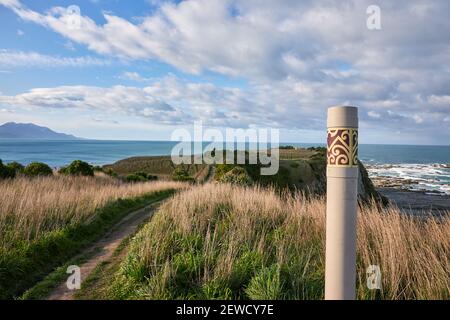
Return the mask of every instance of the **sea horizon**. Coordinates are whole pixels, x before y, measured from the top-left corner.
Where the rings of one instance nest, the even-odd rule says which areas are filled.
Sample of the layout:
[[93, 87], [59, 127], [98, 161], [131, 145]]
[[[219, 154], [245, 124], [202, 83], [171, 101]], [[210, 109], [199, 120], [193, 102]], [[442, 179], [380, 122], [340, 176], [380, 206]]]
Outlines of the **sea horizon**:
[[[109, 140], [97, 139], [48, 139], [0, 138], [0, 159], [6, 162], [14, 161], [27, 163], [47, 159], [50, 165], [61, 166], [72, 160], [80, 159], [98, 165], [103, 165], [132, 156], [167, 156], [171, 154], [171, 148], [183, 141], [160, 140], [119, 140], [113, 139]], [[359, 158], [363, 163], [376, 164], [450, 164], [450, 145], [424, 145], [359, 143]], [[278, 142], [277, 146], [291, 146], [299, 148], [318, 147], [325, 147], [327, 143], [315, 142]], [[252, 142], [245, 142], [245, 150], [255, 150], [258, 143]], [[191, 141], [192, 145], [201, 142], [204, 148], [214, 141]], [[424, 154], [420, 149], [428, 149], [430, 152]], [[101, 149], [92, 149], [93, 146]], [[228, 143], [225, 140], [224, 145]], [[101, 151], [109, 151], [104, 153]]]
[[[0, 142], [9, 141], [46, 141], [65, 142], [88, 141], [113, 142], [175, 142], [177, 143], [182, 141], [164, 140], [140, 139], [107, 139], [87, 138], [83, 138], [81, 137], [77, 139], [59, 139], [25, 138], [0, 138]], [[446, 145], [442, 144], [425, 144], [391, 143], [384, 143], [386, 144], [378, 143], [359, 143], [359, 145], [372, 145], [395, 146], [411, 146], [428, 147], [426, 146], [435, 147], [450, 147], [450, 144]], [[301, 142], [286, 141], [278, 143], [281, 146], [285, 145], [302, 144], [314, 144], [326, 146], [326, 142]], [[205, 143], [210, 143], [214, 141], [202, 141]], [[193, 140], [192, 142], [203, 142], [201, 141]], [[224, 141], [225, 144], [227, 141]]]

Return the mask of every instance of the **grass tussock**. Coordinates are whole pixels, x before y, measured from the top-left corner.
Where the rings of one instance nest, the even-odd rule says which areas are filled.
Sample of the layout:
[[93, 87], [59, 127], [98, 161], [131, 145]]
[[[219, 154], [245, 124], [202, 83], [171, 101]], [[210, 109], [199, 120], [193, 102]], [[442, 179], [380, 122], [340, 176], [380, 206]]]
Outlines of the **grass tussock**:
[[128, 213], [171, 194], [173, 190], [183, 188], [184, 184], [173, 182], [154, 182], [129, 184], [107, 177], [87, 177], [53, 176], [55, 177], [20, 178], [0, 181], [0, 298], [10, 298], [18, 294], [54, 267], [69, 258], [85, 245], [102, 235], [115, 223]]
[[123, 183], [115, 179], [104, 176], [95, 178], [85, 177], [74, 177], [57, 176], [53, 177], [41, 177], [33, 179], [22, 178], [0, 181], [0, 247], [7, 248], [14, 246], [16, 241], [31, 241], [43, 236], [47, 232], [53, 231], [69, 225], [75, 225], [89, 220], [98, 208], [104, 207], [106, 203], [122, 198], [130, 198], [167, 189], [175, 189], [180, 188], [181, 184], [173, 182], [158, 182], [133, 184]]
[[[220, 184], [209, 184], [190, 189], [178, 194], [163, 206], [150, 222], [132, 240], [128, 254], [109, 289], [109, 297], [119, 299], [128, 298], [153, 299], [322, 299], [324, 294], [325, 199], [306, 199], [299, 194], [279, 196], [276, 192], [256, 187], [249, 188]], [[448, 220], [417, 220], [403, 215], [396, 209], [379, 209], [376, 205], [363, 207], [358, 215], [357, 274], [358, 299], [449, 299], [450, 224]], [[382, 273], [382, 290], [368, 290], [366, 284], [366, 268], [370, 265], [379, 265]]]

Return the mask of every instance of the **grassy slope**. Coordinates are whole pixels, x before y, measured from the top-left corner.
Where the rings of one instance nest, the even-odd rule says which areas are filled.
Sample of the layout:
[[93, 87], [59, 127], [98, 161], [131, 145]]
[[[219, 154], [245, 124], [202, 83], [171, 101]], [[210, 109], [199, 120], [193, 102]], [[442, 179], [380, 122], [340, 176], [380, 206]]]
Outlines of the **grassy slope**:
[[[301, 191], [307, 194], [318, 195], [323, 195], [326, 190], [326, 148], [317, 148], [315, 149], [299, 149], [279, 150], [279, 170], [277, 174], [272, 176], [264, 176], [260, 175], [260, 167], [256, 165], [239, 165], [245, 168], [252, 180], [263, 186], [272, 186], [278, 189], [289, 189], [292, 191]], [[381, 200], [385, 205], [388, 201], [377, 192], [363, 164], [359, 161], [360, 171], [360, 180], [362, 187], [360, 195], [360, 199], [369, 203], [372, 199]], [[215, 180], [220, 181], [221, 177], [237, 165], [218, 165], [216, 172]]]
[[[317, 194], [321, 194], [325, 193], [326, 176], [325, 172], [326, 168], [326, 148], [306, 149], [300, 148], [298, 149], [279, 149], [280, 163], [280, 167], [278, 173], [273, 176], [260, 176], [260, 167], [257, 165], [239, 165], [244, 167], [253, 180], [264, 186], [274, 186], [281, 189], [288, 188], [292, 190], [300, 190]], [[169, 178], [175, 168], [169, 156], [160, 156], [156, 157], [137, 157], [126, 159], [119, 161], [114, 164], [105, 166], [105, 170], [109, 168], [122, 175], [131, 173], [141, 171], [164, 178]], [[204, 182], [207, 178], [212, 169], [207, 165], [185, 165], [191, 176], [195, 178], [198, 182]], [[371, 182], [363, 165], [360, 163], [361, 177], [366, 195], [364, 200], [368, 200], [381, 197], [376, 191]], [[215, 180], [219, 180], [221, 176], [236, 166], [234, 165], [219, 165], [219, 170], [216, 170]]]
[[[266, 184], [275, 184], [284, 187], [290, 186], [300, 188], [314, 182], [314, 174], [312, 171], [316, 169], [310, 165], [311, 160], [317, 152], [305, 149], [298, 149], [294, 150], [280, 150], [280, 165], [281, 169], [279, 174], [273, 177], [266, 179], [258, 177], [259, 181]], [[141, 171], [164, 178], [169, 178], [175, 168], [169, 156], [150, 156], [148, 157], [134, 157], [121, 160], [113, 164], [104, 166], [104, 170], [111, 169], [122, 176]], [[201, 182], [205, 180], [210, 170], [210, 166], [206, 165], [184, 165], [192, 177]], [[259, 172], [259, 167], [254, 167], [254, 176], [256, 177], [257, 173], [256, 168]], [[247, 166], [250, 172], [252, 166]]]
[[[279, 152], [279, 169], [277, 174], [272, 176], [262, 176], [260, 173], [260, 165], [238, 165], [245, 168], [252, 180], [263, 186], [272, 186], [283, 189], [310, 191], [314, 193], [321, 193], [324, 191], [325, 175], [325, 168], [326, 164], [325, 155], [323, 150], [316, 150], [301, 149], [285, 150], [281, 149]], [[218, 165], [216, 172], [215, 180], [220, 180], [222, 176], [237, 165]], [[248, 154], [245, 156], [248, 158]]]
[[[269, 190], [237, 187], [229, 185], [205, 185], [180, 193], [171, 201], [163, 206], [150, 222], [131, 240], [129, 251], [120, 265], [109, 270], [116, 272], [100, 285], [103, 298], [118, 299], [323, 299], [324, 275], [324, 239], [325, 205], [323, 199], [305, 199], [286, 195], [282, 197]], [[363, 299], [449, 299], [449, 242], [450, 222], [446, 221], [439, 223], [432, 219], [420, 221], [402, 215], [393, 209], [380, 209], [376, 206], [367, 206], [361, 209], [358, 222], [358, 298]], [[382, 291], [369, 291], [366, 287], [366, 268], [374, 263], [380, 265], [382, 272]]]
[[[141, 171], [150, 174], [155, 175], [161, 178], [169, 178], [174, 170], [175, 166], [172, 161], [170, 156], [150, 156], [148, 157], [134, 157], [121, 160], [113, 164], [104, 166], [104, 170], [110, 169], [122, 176], [136, 172], [140, 172]], [[207, 165], [184, 165], [188, 171], [190, 175], [194, 177], [197, 175], [201, 174], [204, 169], [208, 167]]]
[[23, 243], [22, 245], [0, 255], [0, 281], [2, 285], [0, 289], [0, 298], [10, 298], [18, 295], [49, 272], [55, 267], [62, 264], [90, 243], [100, 237], [113, 225], [119, 221], [129, 213], [153, 202], [166, 197], [173, 193], [172, 189], [129, 199], [121, 199], [111, 202], [95, 214], [93, 219], [87, 224], [79, 224], [50, 232], [36, 242], [30, 243]]

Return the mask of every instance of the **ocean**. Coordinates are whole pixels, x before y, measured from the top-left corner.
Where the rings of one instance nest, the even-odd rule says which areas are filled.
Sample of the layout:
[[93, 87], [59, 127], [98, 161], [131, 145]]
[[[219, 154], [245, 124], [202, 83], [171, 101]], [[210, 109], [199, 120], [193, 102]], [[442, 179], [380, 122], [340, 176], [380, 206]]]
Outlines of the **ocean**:
[[[121, 141], [75, 140], [65, 141], [45, 140], [5, 139], [0, 139], [0, 159], [5, 163], [16, 161], [25, 164], [35, 161], [45, 162], [53, 167], [59, 167], [67, 164], [76, 159], [82, 160], [95, 165], [108, 164], [131, 156], [147, 156], [170, 155], [172, 148], [178, 143], [170, 141]], [[408, 182], [407, 187], [413, 190], [437, 191], [443, 194], [450, 194], [450, 146], [425, 146], [403, 145], [374, 145], [362, 144], [359, 148], [359, 158], [367, 167], [371, 177], [382, 177], [402, 179]], [[293, 145], [299, 147], [324, 146], [324, 144], [316, 143], [280, 143], [280, 145]]]

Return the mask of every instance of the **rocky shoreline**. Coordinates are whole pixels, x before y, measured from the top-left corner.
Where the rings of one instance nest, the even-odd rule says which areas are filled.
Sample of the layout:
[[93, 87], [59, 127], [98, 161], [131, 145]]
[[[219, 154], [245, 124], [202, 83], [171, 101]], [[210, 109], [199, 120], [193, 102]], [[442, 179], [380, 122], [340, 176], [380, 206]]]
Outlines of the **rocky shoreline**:
[[414, 215], [421, 215], [428, 214], [450, 216], [450, 195], [438, 191], [422, 190], [413, 190], [409, 189], [411, 185], [417, 184], [417, 181], [406, 179], [383, 177], [372, 177], [371, 179], [377, 191], [389, 200], [391, 204], [395, 205], [406, 213]]
[[394, 204], [408, 214], [417, 215], [421, 215], [428, 214], [450, 216], [450, 195], [440, 195], [417, 191], [409, 191], [393, 188], [377, 188], [377, 191], [384, 196], [393, 204]]
[[[371, 179], [373, 183], [376, 188], [393, 188], [408, 191], [412, 191], [423, 192], [438, 195], [445, 195], [445, 193], [439, 190], [432, 190], [424, 188], [420, 185], [423, 180], [401, 177], [395, 177], [391, 175], [385, 174], [378, 175], [373, 173], [379, 169], [388, 170], [392, 168], [398, 168], [398, 166], [392, 165], [365, 165], [368, 171]], [[436, 164], [431, 167], [438, 169], [450, 169], [450, 164]], [[438, 178], [435, 182], [440, 180]]]

